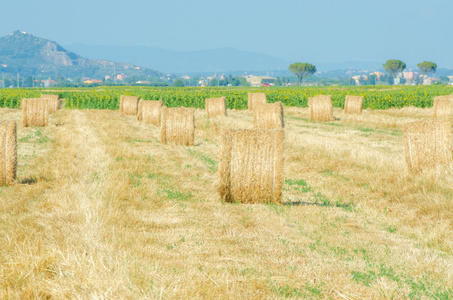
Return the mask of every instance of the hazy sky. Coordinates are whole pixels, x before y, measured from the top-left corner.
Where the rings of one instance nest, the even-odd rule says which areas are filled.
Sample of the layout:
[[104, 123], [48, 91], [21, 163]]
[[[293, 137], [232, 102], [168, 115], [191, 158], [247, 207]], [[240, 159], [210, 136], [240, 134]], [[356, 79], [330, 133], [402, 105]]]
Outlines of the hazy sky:
[[226, 1], [204, 0], [164, 1], [142, 0], [117, 1], [112, 0], [12, 0], [3, 2], [0, 7], [0, 36], [5, 36], [16, 30], [26, 31], [36, 36], [49, 39], [65, 45], [78, 43], [92, 45], [147, 46], [184, 51], [232, 47], [242, 50], [270, 54], [277, 57], [295, 61], [317, 63], [329, 63], [353, 60], [384, 62], [388, 59], [400, 59], [413, 66], [425, 60], [436, 62], [439, 67], [453, 68], [453, 0], [250, 0], [230, 0]]

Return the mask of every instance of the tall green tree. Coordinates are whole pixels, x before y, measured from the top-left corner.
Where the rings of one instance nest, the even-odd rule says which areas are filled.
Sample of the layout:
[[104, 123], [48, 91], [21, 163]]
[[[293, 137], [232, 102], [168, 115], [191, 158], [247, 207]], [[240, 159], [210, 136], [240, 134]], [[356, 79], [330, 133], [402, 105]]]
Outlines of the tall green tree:
[[388, 72], [394, 77], [397, 72], [400, 72], [406, 69], [406, 64], [400, 60], [392, 59], [391, 60], [387, 60], [385, 64], [383, 66], [385, 71]]
[[184, 81], [180, 78], [178, 78], [174, 80], [173, 85], [175, 87], [184, 87], [185, 85]]
[[316, 66], [313, 65], [308, 63], [301, 63], [297, 62], [292, 64], [287, 68], [298, 77], [299, 85], [300, 85], [304, 78], [315, 73], [317, 71]]
[[425, 75], [430, 72], [435, 73], [437, 69], [437, 65], [436, 64], [432, 62], [424, 61], [424, 62], [417, 64], [417, 66], [421, 72]]

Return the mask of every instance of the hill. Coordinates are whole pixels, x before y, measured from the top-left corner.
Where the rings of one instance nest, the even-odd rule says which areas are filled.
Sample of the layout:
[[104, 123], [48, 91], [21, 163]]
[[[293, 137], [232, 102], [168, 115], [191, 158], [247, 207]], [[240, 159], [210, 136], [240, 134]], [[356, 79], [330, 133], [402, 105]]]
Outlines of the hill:
[[170, 73], [183, 74], [189, 74], [210, 72], [225, 73], [250, 72], [254, 72], [278, 70], [287, 70], [290, 61], [259, 53], [244, 51], [229, 47], [208, 50], [194, 51], [176, 51], [159, 48], [140, 46], [107, 46], [75, 44], [65, 46], [66, 47], [83, 55], [98, 59], [102, 58], [117, 61], [127, 61], [136, 64]]
[[53, 76], [60, 75], [64, 77], [91, 77], [102, 78], [106, 75], [121, 74], [143, 76], [161, 77], [165, 75], [160, 72], [141, 67], [128, 63], [119, 63], [106, 60], [101, 60], [89, 59], [67, 50], [54, 41], [37, 37], [25, 32], [19, 31], [15, 31], [9, 35], [0, 38], [0, 72], [14, 75], [18, 74], [23, 77], [26, 76]]
[[[178, 74], [199, 75], [210, 75], [215, 72], [220, 73], [226, 73], [239, 75], [246, 73], [259, 75], [282, 76], [292, 76], [288, 70], [288, 66], [295, 61], [280, 58], [265, 54], [240, 50], [229, 47], [208, 50], [192, 51], [176, 51], [159, 48], [142, 46], [109, 46], [76, 44], [66, 45], [66, 48], [88, 57], [118, 61], [125, 61], [166, 72]], [[326, 73], [336, 72], [331, 76], [336, 77], [337, 72], [344, 76], [348, 70], [382, 70], [382, 63], [369, 61], [325, 62], [315, 62], [314, 63], [319, 71]], [[303, 57], [299, 60], [303, 61]]]

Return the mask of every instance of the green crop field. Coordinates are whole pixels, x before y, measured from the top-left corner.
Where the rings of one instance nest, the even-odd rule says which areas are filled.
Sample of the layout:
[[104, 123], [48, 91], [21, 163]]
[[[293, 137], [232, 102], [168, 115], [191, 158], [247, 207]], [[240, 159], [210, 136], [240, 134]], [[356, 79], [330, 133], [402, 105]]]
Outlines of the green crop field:
[[27, 88], [15, 89], [0, 89], [0, 107], [11, 108], [19, 108], [21, 99], [26, 98], [40, 97], [41, 93], [51, 93], [56, 94], [65, 99], [65, 105], [67, 109], [118, 109], [120, 95], [133, 95], [146, 100], [163, 100], [164, 104], [169, 107], [186, 106], [184, 107], [204, 108], [204, 99], [225, 96], [227, 100], [228, 109], [243, 109], [247, 107], [247, 92], [265, 92], [269, 103], [280, 101], [286, 106], [306, 107], [308, 103], [308, 97], [324, 94], [332, 95], [333, 107], [343, 107], [345, 95], [356, 95], [364, 97], [363, 108], [379, 109], [400, 108], [407, 106], [422, 107], [431, 107], [434, 96], [452, 94], [453, 86], [399, 86], [395, 87], [383, 86], [365, 86], [363, 87], [280, 87], [258, 88], [200, 88], [192, 87], [188, 88], [160, 87], [109, 87], [61, 89], [31, 89]]

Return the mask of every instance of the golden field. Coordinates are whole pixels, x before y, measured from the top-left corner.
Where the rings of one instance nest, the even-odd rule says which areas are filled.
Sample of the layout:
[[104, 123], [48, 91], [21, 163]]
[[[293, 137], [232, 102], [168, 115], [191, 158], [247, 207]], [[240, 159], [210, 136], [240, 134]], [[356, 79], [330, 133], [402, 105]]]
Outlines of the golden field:
[[15, 119], [18, 124], [18, 172], [16, 185], [0, 188], [0, 299], [280, 299], [383, 299], [420, 298], [453, 299], [453, 167], [445, 166], [418, 174], [409, 173], [405, 164], [402, 131], [404, 123], [432, 117], [432, 108], [405, 107], [400, 109], [366, 110], [359, 116], [345, 115], [340, 108], [334, 108], [335, 122], [309, 122], [309, 108], [285, 107], [285, 134], [283, 204], [233, 204], [221, 202], [216, 188], [218, 160], [218, 138], [221, 128], [252, 128], [253, 114], [244, 110], [228, 110], [228, 117], [206, 118], [205, 110], [195, 110], [195, 146], [178, 146], [162, 145], [159, 140], [160, 128], [138, 122], [134, 116], [125, 116], [114, 110], [61, 110], [51, 115], [48, 127], [22, 127], [20, 110], [0, 108], [0, 119]]

